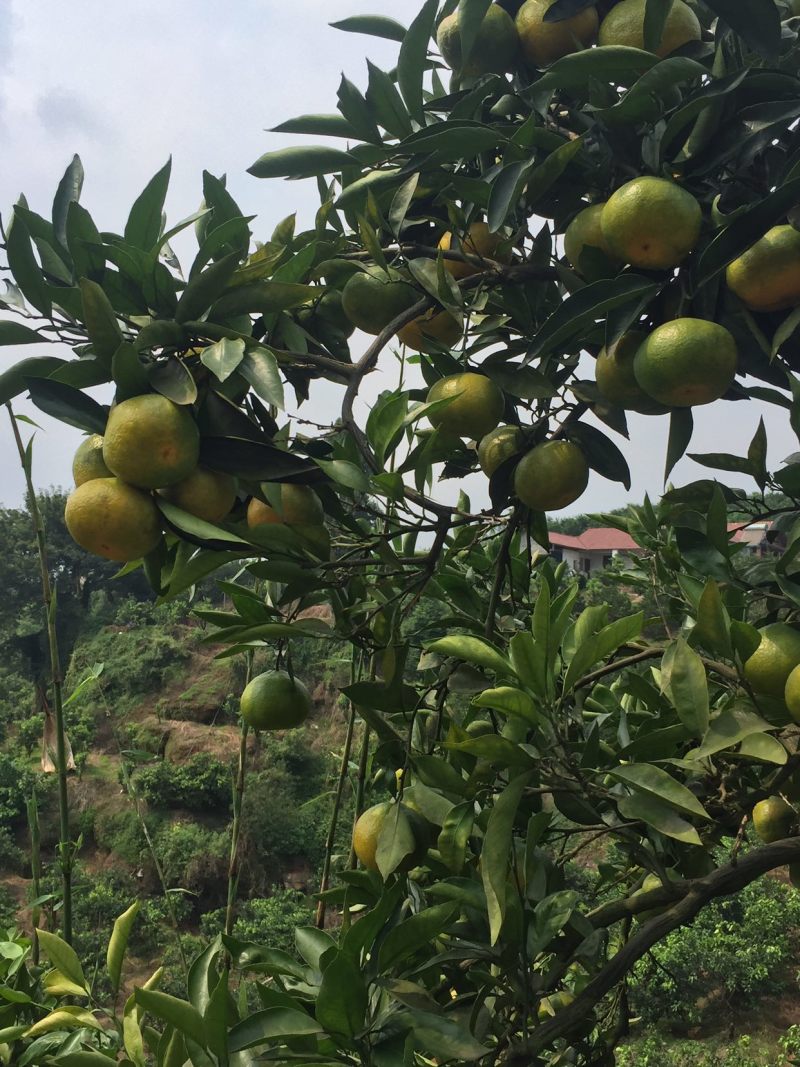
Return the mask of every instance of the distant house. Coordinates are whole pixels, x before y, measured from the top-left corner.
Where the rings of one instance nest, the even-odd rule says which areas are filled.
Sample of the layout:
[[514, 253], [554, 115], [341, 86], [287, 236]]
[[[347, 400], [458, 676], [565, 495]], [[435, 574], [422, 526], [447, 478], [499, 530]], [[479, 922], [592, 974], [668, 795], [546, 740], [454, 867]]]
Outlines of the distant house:
[[587, 528], [579, 537], [554, 532], [550, 534], [551, 550], [550, 554], [557, 560], [566, 562], [571, 569], [577, 573], [588, 575], [611, 565], [616, 556], [628, 557], [641, 554], [643, 551], [628, 534], [612, 527]]
[[[610, 566], [616, 557], [631, 557], [643, 554], [644, 550], [626, 533], [611, 527], [588, 528], [582, 535], [575, 536], [554, 532], [550, 534], [551, 556], [557, 560], [566, 562], [575, 573], [589, 575]], [[732, 544], [746, 545], [750, 554], [761, 557], [780, 550], [780, 546], [767, 537], [773, 524], [767, 521], [748, 524], [741, 522], [728, 523], [728, 529]]]

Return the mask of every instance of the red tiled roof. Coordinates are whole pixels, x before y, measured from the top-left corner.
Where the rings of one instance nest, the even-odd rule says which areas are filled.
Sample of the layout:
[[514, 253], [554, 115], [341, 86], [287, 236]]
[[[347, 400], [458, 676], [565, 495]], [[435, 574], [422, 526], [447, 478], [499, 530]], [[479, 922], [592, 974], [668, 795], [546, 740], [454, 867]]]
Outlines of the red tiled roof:
[[637, 550], [639, 547], [627, 533], [610, 527], [589, 528], [579, 536], [575, 536], [556, 533], [549, 534], [552, 546], [570, 548], [580, 551], [594, 551], [598, 552], [627, 551]]

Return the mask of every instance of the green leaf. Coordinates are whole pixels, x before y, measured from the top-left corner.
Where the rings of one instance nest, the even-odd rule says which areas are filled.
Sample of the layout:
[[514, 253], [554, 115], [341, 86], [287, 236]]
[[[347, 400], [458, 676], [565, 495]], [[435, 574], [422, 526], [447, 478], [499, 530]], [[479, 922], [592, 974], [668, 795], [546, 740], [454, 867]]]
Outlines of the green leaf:
[[333, 937], [324, 930], [320, 930], [315, 927], [297, 927], [294, 932], [297, 950], [306, 962], [316, 971], [322, 971], [321, 960], [328, 950], [336, 948], [336, 943]]
[[704, 66], [688, 57], [674, 56], [663, 60], [650, 70], [646, 72], [614, 106], [600, 111], [599, 115], [608, 125], [641, 123], [647, 121], [653, 122], [659, 119], [664, 109], [664, 98], [669, 99], [675, 87], [683, 82], [706, 77], [708, 73]]
[[747, 457], [754, 478], [761, 489], [765, 489], [768, 477], [766, 466], [767, 452], [767, 437], [763, 417], [761, 417], [756, 431], [748, 449]]
[[224, 382], [241, 364], [245, 355], [245, 345], [243, 340], [223, 338], [202, 351], [200, 357], [202, 363], [209, 369], [219, 382]]
[[706, 0], [707, 5], [742, 38], [755, 51], [769, 58], [775, 58], [780, 50], [781, 34], [780, 18], [774, 0], [749, 0], [745, 5], [739, 0]]
[[607, 479], [621, 483], [629, 491], [631, 486], [630, 470], [624, 455], [608, 436], [587, 423], [578, 421], [569, 429], [569, 438], [575, 440], [581, 447], [591, 468]]
[[474, 801], [466, 801], [461, 804], [454, 806], [445, 817], [438, 839], [438, 848], [443, 862], [451, 872], [458, 874], [462, 871], [465, 863], [468, 840], [473, 828], [475, 815]]
[[161, 232], [163, 211], [171, 173], [171, 157], [164, 166], [157, 172], [134, 202], [124, 229], [125, 242], [147, 252], [157, 245]]
[[403, 39], [398, 59], [397, 78], [400, 91], [412, 117], [422, 124], [424, 120], [423, 105], [423, 75], [426, 67], [428, 46], [434, 27], [434, 22], [438, 6], [438, 0], [426, 0], [422, 8], [412, 22]]
[[703, 737], [700, 746], [687, 754], [687, 759], [701, 759], [733, 747], [750, 735], [769, 731], [776, 729], [745, 705], [735, 705], [724, 710], [714, 717]]
[[692, 792], [661, 768], [648, 764], [632, 764], [611, 769], [610, 775], [629, 786], [638, 794], [658, 800], [681, 812], [709, 820], [708, 814]]
[[37, 930], [37, 936], [42, 950], [58, 970], [68, 979], [83, 989], [87, 988], [86, 980], [77, 954], [73, 948], [57, 935], [51, 932], [43, 930]]
[[270, 350], [262, 346], [250, 349], [246, 352], [238, 368], [239, 374], [248, 382], [259, 397], [267, 403], [279, 409], [284, 410], [284, 394], [283, 385], [276, 358]]
[[118, 1061], [102, 1053], [88, 1050], [80, 1050], [58, 1055], [51, 1062], [62, 1067], [112, 1067]]
[[673, 0], [646, 0], [644, 23], [644, 46], [647, 51], [656, 53], [662, 40], [665, 23], [673, 7]]
[[671, 412], [669, 434], [664, 475], [665, 485], [674, 467], [685, 453], [691, 440], [693, 429], [693, 417], [691, 408], [676, 408]]
[[491, 5], [492, 0], [460, 0], [458, 7], [458, 31], [460, 39], [461, 57], [461, 67], [465, 66], [470, 58], [480, 29], [484, 19]]
[[779, 739], [765, 733], [758, 733], [747, 736], [742, 742], [737, 753], [740, 757], [776, 764], [780, 766], [785, 765], [789, 759], [786, 749]]
[[428, 126], [404, 139], [397, 150], [414, 154], [425, 154], [436, 152], [438, 158], [465, 156], [469, 158], [507, 142], [507, 137], [500, 129], [472, 120], [448, 120]]
[[42, 343], [45, 339], [32, 329], [14, 321], [5, 320], [0, 322], [0, 346], [7, 346], [20, 345], [34, 343]]
[[517, 161], [505, 165], [494, 179], [491, 185], [487, 210], [487, 220], [490, 230], [496, 232], [504, 223], [506, 219], [518, 202], [524, 184], [532, 168], [531, 162], [526, 161]]
[[597, 322], [603, 319], [610, 310], [657, 292], [658, 286], [644, 277], [628, 274], [590, 284], [568, 296], [549, 317], [533, 338], [524, 361], [525, 365], [535, 358], [578, 341]]
[[352, 126], [342, 115], [334, 113], [332, 114], [306, 114], [287, 120], [272, 128], [271, 132], [315, 135], [316, 136], [338, 136], [350, 139], [355, 138], [356, 134]]
[[626, 46], [604, 46], [603, 48], [585, 49], [557, 60], [535, 84], [537, 92], [551, 91], [558, 88], [584, 89], [594, 79], [603, 80], [617, 84], [632, 72], [645, 72], [659, 62], [658, 57], [646, 51]]
[[286, 1007], [272, 1007], [252, 1014], [231, 1029], [228, 1040], [229, 1051], [234, 1054], [267, 1042], [284, 1043], [282, 1039], [315, 1035], [323, 1032], [321, 1025], [304, 1012]]
[[89, 212], [76, 201], [69, 203], [67, 214], [67, 243], [74, 265], [74, 271], [77, 278], [85, 277], [101, 281], [105, 270], [106, 258], [102, 238]]
[[473, 706], [498, 710], [505, 714], [519, 716], [534, 725], [542, 725], [545, 720], [531, 697], [523, 690], [508, 686], [483, 690], [473, 699]]
[[579, 896], [575, 891], [563, 890], [547, 896], [537, 904], [534, 910], [533, 943], [528, 950], [532, 956], [536, 956], [546, 948], [557, 934], [563, 929], [575, 909]]
[[362, 34], [399, 42], [403, 41], [408, 31], [400, 23], [386, 16], [374, 15], [365, 15], [346, 18], [329, 24], [334, 28], [346, 32]]
[[52, 307], [47, 285], [34, 255], [30, 237], [27, 227], [21, 215], [15, 214], [12, 219], [6, 242], [6, 255], [9, 267], [17, 285], [29, 303], [46, 317], [50, 316]]
[[58, 241], [65, 250], [67, 246], [67, 219], [70, 204], [79, 200], [82, 189], [84, 177], [84, 171], [80, 158], [76, 153], [68, 166], [59, 183], [52, 206], [52, 219], [54, 231]]
[[315, 1006], [315, 1017], [328, 1033], [351, 1038], [365, 1029], [368, 1003], [368, 992], [360, 963], [347, 953], [338, 952], [324, 970]]
[[411, 134], [413, 130], [412, 123], [402, 99], [391, 77], [368, 60], [368, 87], [366, 93], [366, 99], [379, 124], [393, 137], [403, 138]]
[[701, 659], [689, 646], [683, 638], [679, 638], [668, 646], [662, 658], [661, 671], [662, 690], [669, 698], [675, 708], [682, 723], [695, 737], [702, 737], [708, 727], [709, 717], [708, 685], [705, 668]]
[[185, 1001], [160, 991], [137, 988], [134, 992], [135, 1001], [143, 1010], [174, 1027], [185, 1036], [204, 1045], [205, 1041], [204, 1021], [201, 1015], [192, 1005]]
[[632, 821], [642, 821], [664, 835], [686, 843], [700, 846], [702, 842], [697, 830], [671, 807], [653, 796], [638, 794], [631, 796], [619, 798], [617, 804], [620, 815], [625, 819]]
[[344, 168], [349, 168], [359, 165], [359, 161], [349, 153], [326, 146], [295, 146], [263, 154], [247, 171], [257, 178], [285, 177], [297, 179], [340, 172]]
[[148, 384], [157, 392], [180, 405], [189, 405], [194, 403], [198, 395], [196, 383], [192, 374], [181, 359], [175, 355], [148, 365], [145, 371]]
[[108, 414], [107, 409], [85, 393], [71, 386], [52, 379], [36, 378], [29, 378], [26, 383], [33, 403], [41, 410], [62, 422], [90, 433], [104, 434]]
[[417, 844], [410, 821], [401, 804], [398, 803], [392, 806], [383, 821], [378, 839], [376, 854], [376, 861], [381, 875], [385, 879], [398, 868], [403, 861], [415, 851]]
[[112, 932], [108, 943], [106, 959], [108, 973], [114, 993], [118, 991], [120, 983], [122, 965], [126, 952], [131, 931], [141, 904], [138, 899], [115, 920]]
[[334, 482], [360, 492], [367, 492], [369, 488], [369, 478], [363, 470], [350, 461], [342, 460], [323, 460], [319, 459], [315, 461], [321, 470]]
[[385, 459], [393, 453], [403, 436], [408, 408], [409, 392], [396, 391], [382, 393], [371, 407], [366, 424], [366, 434], [381, 467], [385, 464]]
[[471, 1062], [484, 1056], [490, 1051], [487, 1047], [479, 1043], [464, 1025], [442, 1016], [417, 1010], [410, 1011], [413, 1021], [411, 1036], [415, 1046], [427, 1057], [436, 1057], [440, 1062], [453, 1061]]
[[346, 76], [342, 74], [337, 95], [338, 105], [341, 114], [350, 124], [355, 132], [356, 137], [368, 142], [381, 144], [381, 137], [370, 109], [366, 100], [359, 90]]
[[496, 798], [488, 819], [481, 856], [481, 875], [486, 896], [490, 930], [490, 944], [496, 944], [501, 933], [506, 911], [506, 887], [514, 821], [524, 790], [530, 779], [530, 774], [525, 773], [515, 777]]
[[507, 675], [513, 673], [510, 664], [499, 650], [483, 639], [467, 635], [450, 635], [424, 645], [429, 651], [456, 659], [495, 671], [498, 675]]
[[175, 528], [178, 532], [191, 541], [220, 551], [229, 548], [245, 548], [249, 544], [237, 535], [224, 530], [182, 510], [162, 498], [156, 498], [155, 503], [171, 527]]
[[67, 361], [51, 356], [29, 357], [18, 362], [0, 375], [0, 404], [5, 404], [28, 389], [28, 380], [34, 378], [46, 378], [59, 369], [67, 366]]
[[412, 956], [419, 950], [427, 946], [446, 931], [451, 922], [460, 910], [458, 904], [450, 902], [424, 909], [411, 916], [389, 930], [381, 945], [379, 955], [379, 968], [381, 972], [395, 971], [400, 963]]
[[184, 323], [200, 318], [218, 298], [230, 280], [240, 260], [240, 252], [233, 252], [214, 263], [192, 279], [182, 293], [175, 311], [175, 322]]
[[79, 283], [84, 320], [93, 350], [102, 360], [110, 363], [123, 338], [114, 310], [106, 294], [100, 285], [87, 278], [81, 278]]
[[531, 210], [535, 210], [536, 203], [555, 183], [562, 175], [571, 161], [580, 151], [583, 146], [583, 136], [567, 141], [548, 155], [548, 157], [531, 172], [525, 187], [526, 202]]
[[732, 649], [729, 631], [730, 619], [723, 602], [717, 582], [710, 578], [706, 583], [698, 603], [696, 624], [690, 636], [693, 643], [699, 643], [712, 652], [723, 655], [727, 658], [732, 658]]

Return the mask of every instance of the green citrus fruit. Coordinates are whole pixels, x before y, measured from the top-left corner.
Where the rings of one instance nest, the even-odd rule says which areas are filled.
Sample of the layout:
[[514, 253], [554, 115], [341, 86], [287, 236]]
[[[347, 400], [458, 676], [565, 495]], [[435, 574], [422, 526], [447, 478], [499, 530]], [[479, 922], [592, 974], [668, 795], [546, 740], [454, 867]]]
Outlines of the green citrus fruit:
[[[353, 835], [353, 847], [357, 857], [364, 867], [370, 870], [378, 871], [377, 852], [380, 835], [386, 818], [395, 812], [395, 804], [389, 800], [366, 809], [359, 817], [355, 825]], [[406, 805], [401, 805], [401, 811], [408, 818], [417, 846], [402, 862], [397, 870], [406, 871], [419, 864], [427, 851], [426, 833], [422, 817]]]
[[186, 512], [211, 523], [218, 522], [228, 515], [236, 501], [237, 485], [235, 478], [225, 473], [212, 471], [198, 466], [186, 479], [171, 486], [157, 491], [164, 499]]
[[687, 407], [711, 403], [723, 396], [734, 381], [737, 365], [737, 348], [734, 338], [727, 329], [717, 323], [693, 318], [679, 318], [657, 327], [638, 348], [634, 358], [635, 378], [645, 393], [660, 403], [670, 407]]
[[[612, 255], [602, 231], [601, 220], [604, 204], [593, 204], [581, 210], [568, 225], [564, 237], [564, 249], [567, 260], [575, 271], [590, 280], [595, 280], [616, 274], [623, 262]], [[588, 247], [594, 251], [590, 260], [588, 256], [582, 261], [583, 252]]]
[[744, 664], [744, 677], [755, 692], [780, 700], [784, 698], [787, 681], [794, 669], [800, 662], [800, 631], [782, 622], [770, 624], [760, 629], [761, 639], [759, 646]]
[[488, 9], [479, 28], [467, 62], [462, 70], [462, 53], [458, 11], [444, 18], [439, 25], [436, 36], [437, 44], [446, 63], [452, 69], [470, 77], [490, 73], [502, 74], [513, 69], [519, 43], [516, 27], [513, 20], [504, 9], [493, 3]]
[[470, 737], [474, 737], [485, 736], [496, 732], [492, 723], [486, 720], [478, 720], [471, 721], [465, 728], [466, 732]]
[[342, 307], [346, 316], [354, 326], [369, 334], [378, 335], [391, 322], [419, 300], [419, 293], [404, 277], [401, 273], [391, 268], [387, 272], [376, 265], [351, 275], [342, 292]]
[[[510, 262], [510, 255], [501, 251], [505, 238], [500, 234], [492, 232], [485, 221], [476, 221], [471, 224], [466, 235], [461, 240], [458, 250], [464, 254], [505, 263]], [[460, 279], [468, 277], [480, 272], [482, 267], [466, 262], [443, 259], [444, 268], [454, 277]], [[448, 231], [439, 240], [438, 247], [444, 251], [450, 251], [453, 245], [453, 233]]]
[[632, 330], [625, 334], [610, 348], [604, 347], [598, 356], [595, 366], [596, 383], [601, 394], [610, 403], [622, 408], [649, 415], [664, 414], [667, 409], [649, 396], [637, 382], [634, 371], [634, 358], [638, 349], [648, 335], [642, 331]]
[[757, 834], [764, 843], [771, 843], [782, 839], [792, 834], [797, 817], [795, 811], [785, 800], [777, 796], [773, 796], [757, 803], [754, 807], [752, 813], [752, 821]]
[[726, 272], [726, 281], [728, 286], [749, 309], [757, 311], [774, 311], [783, 310], [800, 304], [800, 233], [789, 225], [780, 225], [771, 229], [744, 254], [728, 265]]
[[582, 450], [572, 442], [558, 440], [546, 442], [537, 446], [527, 453], [516, 467], [514, 481], [514, 489], [518, 498], [531, 509], [542, 511], [552, 511], [564, 508], [579, 498], [587, 487], [589, 476], [589, 467]]
[[96, 555], [118, 562], [129, 562], [138, 559], [154, 550], [161, 537], [160, 515], [150, 495], [113, 477], [92, 479], [77, 487], [68, 497], [65, 510], [65, 521], [71, 536], [80, 546]]
[[188, 407], [178, 405], [158, 394], [146, 394], [123, 401], [112, 408], [107, 423], [103, 444], [103, 459], [110, 470], [119, 478], [133, 486], [150, 489], [156, 489], [172, 485], [187, 478], [197, 465], [199, 454], [199, 432]]
[[786, 705], [791, 717], [796, 723], [800, 723], [800, 664], [792, 670], [787, 679], [784, 692], [784, 698]]
[[279, 500], [275, 500], [279, 507], [274, 507], [254, 497], [250, 501], [247, 512], [248, 527], [254, 527], [266, 524], [304, 525], [309, 526], [321, 525], [324, 521], [324, 511], [319, 497], [309, 486], [279, 483], [277, 487]]
[[499, 426], [480, 439], [477, 451], [479, 464], [484, 473], [489, 477], [509, 458], [521, 451], [523, 444], [523, 433], [519, 427], [511, 426]]
[[435, 352], [443, 348], [452, 348], [462, 339], [463, 331], [461, 323], [447, 311], [438, 311], [431, 309], [423, 315], [413, 320], [398, 331], [397, 338], [401, 343], [418, 352]]
[[284, 672], [275, 670], [260, 674], [248, 683], [240, 697], [240, 711], [244, 722], [254, 729], [273, 730], [294, 728], [303, 723], [311, 712], [311, 699], [304, 683]]
[[[644, 49], [644, 27], [646, 0], [620, 0], [605, 17], [600, 27], [598, 41], [600, 46], [619, 45]], [[666, 19], [660, 43], [654, 54], [664, 57], [689, 42], [701, 39], [701, 26], [694, 12], [683, 0], [674, 0]]]
[[[645, 878], [639, 890], [632, 894], [633, 898], [637, 897], [657, 889], [662, 888], [663, 884], [661, 879], [657, 874], [650, 873]], [[651, 908], [637, 914], [636, 919], [640, 922], [644, 922], [665, 912], [669, 908], [669, 904], [663, 906]], [[674, 871], [669, 870], [666, 872], [669, 880], [674, 881], [678, 880], [680, 876]]]
[[671, 269], [681, 263], [695, 247], [699, 239], [702, 217], [700, 205], [692, 195], [673, 182], [658, 177], [644, 176], [632, 180], [615, 191], [603, 207], [601, 218], [602, 232], [611, 254], [624, 262], [645, 269]]
[[517, 12], [516, 23], [522, 52], [529, 62], [540, 67], [547, 66], [564, 56], [584, 49], [592, 44], [597, 37], [599, 22], [596, 7], [590, 6], [572, 16], [557, 22], [546, 22], [543, 17], [556, 0], [527, 0]]
[[102, 453], [103, 439], [101, 435], [93, 434], [85, 439], [78, 448], [73, 459], [72, 470], [74, 482], [76, 487], [92, 479], [112, 477], [112, 473], [105, 464]]
[[478, 440], [497, 426], [504, 409], [504, 398], [500, 389], [486, 376], [471, 372], [465, 372], [445, 377], [434, 383], [427, 396], [428, 403], [453, 397], [450, 403], [427, 416], [435, 428], [455, 436]]

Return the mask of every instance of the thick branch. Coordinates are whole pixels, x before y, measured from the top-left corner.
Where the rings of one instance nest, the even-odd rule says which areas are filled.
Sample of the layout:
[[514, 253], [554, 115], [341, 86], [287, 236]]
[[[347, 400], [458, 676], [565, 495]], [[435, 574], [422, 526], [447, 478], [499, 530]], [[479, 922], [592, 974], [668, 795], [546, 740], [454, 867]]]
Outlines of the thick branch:
[[737, 892], [770, 870], [800, 861], [800, 837], [785, 839], [756, 849], [734, 862], [700, 879], [679, 882], [606, 905], [589, 914], [588, 918], [595, 927], [605, 927], [621, 919], [670, 903], [677, 895], [682, 897], [664, 912], [648, 921], [611, 959], [576, 997], [574, 1001], [538, 1027], [530, 1039], [512, 1048], [504, 1061], [509, 1065], [524, 1061], [528, 1064], [531, 1059], [587, 1016], [598, 1002], [614, 987], [651, 948], [675, 929], [692, 921], [702, 908], [713, 899]]

